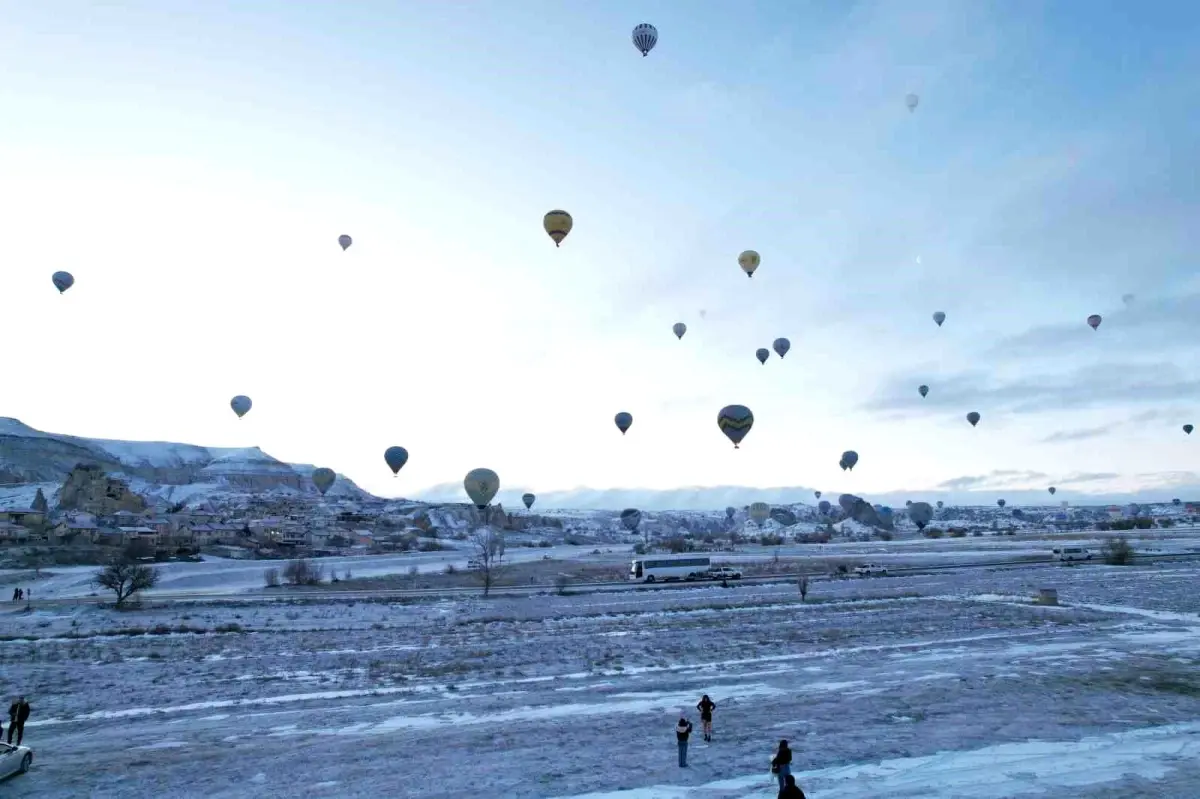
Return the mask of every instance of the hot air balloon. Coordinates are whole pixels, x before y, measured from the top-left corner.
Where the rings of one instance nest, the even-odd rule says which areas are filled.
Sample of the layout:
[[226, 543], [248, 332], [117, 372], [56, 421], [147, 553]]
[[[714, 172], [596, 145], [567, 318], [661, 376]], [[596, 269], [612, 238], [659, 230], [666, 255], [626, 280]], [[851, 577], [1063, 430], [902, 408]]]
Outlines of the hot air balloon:
[[833, 505], [827, 501], [823, 500], [818, 503], [818, 508], [819, 512], [823, 515], [828, 515]]
[[857, 452], [853, 451], [845, 451], [841, 457], [841, 463], [844, 470], [848, 469], [852, 471], [859, 458]]
[[398, 446], [393, 446], [386, 449], [384, 455], [385, 461], [395, 476], [399, 471], [407, 462], [409, 456], [407, 451], [404, 447]]
[[732, 506], [727, 506], [725, 510], [727, 520], [732, 520], [736, 513], [736, 509]]
[[621, 432], [624, 435], [631, 426], [633, 421], [633, 418], [631, 414], [627, 412], [620, 412], [615, 415], [614, 420], [617, 427]]
[[944, 506], [944, 501], [939, 500], [936, 504], [938, 509], [942, 509]]
[[343, 234], [338, 237], [338, 243], [345, 252], [352, 243], [352, 238], [348, 235]]
[[749, 278], [751, 277], [761, 263], [761, 259], [758, 253], [753, 250], [745, 250], [738, 257], [738, 261], [739, 265]]
[[632, 40], [633, 44], [641, 53], [643, 57], [647, 56], [656, 44], [658, 36], [656, 28], [652, 25], [647, 23], [641, 23], [634, 28], [632, 34]]
[[997, 505], [1001, 508], [1005, 507], [1006, 503], [1005, 499], [1002, 498], [997, 500]]
[[535, 501], [537, 497], [532, 493], [524, 493], [522, 496], [522, 501], [527, 509], [527, 510], [531, 508]]
[[918, 389], [919, 394], [923, 397], [926, 397], [929, 391], [928, 385], [920, 385]]
[[760, 362], [760, 364], [765, 364], [765, 363], [769, 356], [769, 351], [765, 348], [760, 348], [756, 350], [756, 357]]
[[933, 514], [933, 509], [927, 502], [914, 502], [907, 510], [910, 519], [918, 526], [919, 530], [923, 530], [928, 523], [932, 520]]
[[981, 418], [979, 413], [973, 411], [968, 413], [966, 417], [968, 422], [974, 427], [977, 425]]
[[230, 402], [231, 408], [239, 418], [243, 417], [252, 409], [252, 400], [247, 396], [239, 395], [232, 398]]
[[495, 472], [486, 468], [477, 468], [470, 471], [464, 479], [464, 485], [467, 495], [479, 510], [484, 510], [495, 496], [499, 488], [499, 478]]
[[72, 287], [74, 280], [73, 275], [65, 271], [55, 271], [52, 276], [52, 284], [58, 289], [61, 294]]
[[756, 523], [760, 528], [770, 516], [770, 512], [771, 508], [769, 504], [764, 502], [754, 502], [749, 505], [749, 513], [750, 519]]
[[813, 492], [816, 499], [820, 499], [821, 495], [822, 497], [822, 492], [818, 490]]
[[1135, 299], [1135, 295], [1131, 293], [1127, 293], [1122, 296], [1123, 303], [1127, 306], [1132, 304]]
[[919, 101], [918, 95], [914, 93], [909, 93], [906, 97], [906, 105], [910, 112], [914, 111], [918, 105]]
[[312, 481], [322, 496], [332, 487], [336, 479], [336, 473], [331, 469], [323, 467], [313, 470], [311, 477]]
[[717, 422], [719, 428], [735, 446], [735, 448], [739, 448], [740, 443], [750, 431], [754, 422], [754, 417], [749, 408], [741, 405], [729, 405], [719, 410]]
[[946, 318], [946, 314], [941, 311], [936, 311], [932, 316], [933, 319], [938, 326], [941, 327]]
[[636, 532], [642, 518], [641, 512], [636, 509], [630, 508], [622, 511], [620, 515], [620, 520], [623, 526], [631, 532]]
[[1056, 487], [1051, 486], [1048, 490], [1051, 495], [1054, 495], [1056, 492]]
[[554, 240], [556, 247], [560, 245], [562, 241], [571, 231], [573, 227], [573, 220], [570, 214], [561, 210], [552, 210], [545, 215], [543, 223], [545, 231]]
[[911, 500], [906, 500], [906, 507], [911, 507], [911, 506], [913, 503], [913, 501]]
[[1175, 497], [1172, 501], [1173, 505], [1177, 506], [1181, 504], [1181, 499]]
[[1182, 428], [1185, 433], [1189, 435], [1192, 433], [1194, 428], [1192, 424], [1185, 424]]
[[673, 331], [677, 338], [681, 339], [687, 330], [687, 326], [682, 322], [678, 322], [673, 325]]
[[1095, 314], [1091, 314], [1087, 319], [1087, 324], [1095, 330], [1100, 326], [1102, 319], [1101, 315]]
[[786, 338], [781, 337], [774, 340], [773, 345], [773, 349], [779, 356], [782, 359], [791, 348], [790, 341]]

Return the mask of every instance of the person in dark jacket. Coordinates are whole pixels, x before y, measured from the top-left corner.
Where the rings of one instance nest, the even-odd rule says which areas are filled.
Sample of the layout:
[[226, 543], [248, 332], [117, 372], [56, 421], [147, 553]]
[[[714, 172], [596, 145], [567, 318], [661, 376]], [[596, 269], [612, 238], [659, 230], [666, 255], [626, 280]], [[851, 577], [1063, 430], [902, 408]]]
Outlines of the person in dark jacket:
[[23, 736], [23, 727], [30, 714], [31, 708], [24, 696], [20, 696], [9, 708], [10, 723], [7, 736], [7, 742], [12, 745], [14, 730], [17, 735], [17, 745], [20, 746]]
[[796, 783], [794, 776], [789, 773], [785, 778], [785, 783], [778, 793], [777, 799], [806, 799], [804, 793]]
[[677, 740], [678, 749], [679, 767], [687, 767], [687, 756], [688, 738], [692, 730], [692, 724], [686, 718], [681, 717], [675, 729]]
[[782, 791], [786, 785], [786, 779], [790, 774], [790, 767], [792, 759], [792, 753], [788, 746], [788, 740], [784, 739], [779, 742], [778, 749], [771, 762], [772, 772], [777, 775], [780, 790]]
[[700, 717], [702, 724], [703, 737], [706, 742], [711, 742], [712, 738], [712, 715], [715, 705], [706, 693], [696, 706], [700, 713]]

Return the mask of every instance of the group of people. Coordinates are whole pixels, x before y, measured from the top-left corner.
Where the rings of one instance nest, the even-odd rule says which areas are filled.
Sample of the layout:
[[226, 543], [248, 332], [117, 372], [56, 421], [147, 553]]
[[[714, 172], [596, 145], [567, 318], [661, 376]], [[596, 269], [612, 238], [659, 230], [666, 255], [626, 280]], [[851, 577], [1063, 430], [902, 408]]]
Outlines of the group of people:
[[14, 588], [12, 600], [14, 603], [22, 600], [28, 600], [30, 596], [28, 589], [24, 589], [17, 587], [19, 588]]
[[[9, 727], [7, 733], [7, 743], [12, 744], [15, 731], [16, 737], [16, 745], [20, 746], [22, 742], [24, 726], [31, 712], [31, 707], [25, 696], [20, 696], [11, 704], [8, 712], [9, 718]], [[0, 735], [3, 735], [3, 725], [0, 723]]]
[[[771, 760], [771, 772], [776, 775], [779, 785], [778, 799], [805, 799], [805, 795], [796, 782], [791, 772], [792, 753], [787, 740], [783, 739], [779, 743], [778, 747]], [[688, 768], [687, 759], [688, 739], [694, 727], [685, 716], [681, 716], [675, 728], [678, 750], [678, 763], [680, 768]], [[703, 738], [707, 742], [712, 742], [713, 726], [713, 712], [716, 706], [706, 693], [696, 706], [700, 714]]]

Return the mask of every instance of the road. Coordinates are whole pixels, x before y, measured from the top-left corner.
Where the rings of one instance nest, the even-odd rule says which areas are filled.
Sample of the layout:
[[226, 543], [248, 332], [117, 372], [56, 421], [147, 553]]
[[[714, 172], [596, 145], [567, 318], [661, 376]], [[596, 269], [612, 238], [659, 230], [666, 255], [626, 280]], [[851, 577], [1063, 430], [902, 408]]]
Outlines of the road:
[[[219, 593], [154, 593], [146, 601], [172, 604], [202, 602], [242, 603], [384, 599], [393, 598], [448, 598], [479, 595], [480, 587], [475, 586], [419, 589], [340, 590], [328, 588], [281, 589], [275, 590], [260, 589], [239, 594]], [[1043, 568], [1064, 566], [1048, 557], [1045, 561], [1013, 560], [892, 567], [888, 569], [888, 576], [960, 569], [1022, 567]], [[568, 589], [573, 593], [589, 593], [643, 590], [676, 590], [696, 587], [704, 584], [693, 582], [636, 583], [625, 581], [572, 584]], [[108, 604], [113, 599], [107, 595], [95, 596], [36, 599], [29, 603], [33, 608], [45, 608]], [[791, 571], [744, 578], [732, 584], [760, 585], [794, 581], [800, 572]], [[515, 596], [539, 594], [555, 589], [544, 584], [494, 587], [493, 595]], [[1200, 553], [1138, 555], [1136, 563], [1200, 560]], [[1099, 559], [1072, 564], [1072, 568], [1102, 565]], [[811, 574], [810, 580], [836, 579], [826, 574]]]

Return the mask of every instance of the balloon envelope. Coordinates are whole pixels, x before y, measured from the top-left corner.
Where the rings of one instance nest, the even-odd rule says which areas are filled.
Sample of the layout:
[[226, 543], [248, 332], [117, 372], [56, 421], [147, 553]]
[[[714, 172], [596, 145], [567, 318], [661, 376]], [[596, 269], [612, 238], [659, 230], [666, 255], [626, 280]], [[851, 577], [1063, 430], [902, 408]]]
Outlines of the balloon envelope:
[[386, 449], [384, 455], [385, 461], [394, 474], [397, 474], [400, 469], [405, 465], [409, 457], [406, 448], [399, 446], [393, 446]]
[[536, 500], [536, 496], [532, 493], [526, 493], [522, 495], [522, 501], [527, 509], [530, 509]]
[[731, 405], [723, 408], [719, 411], [717, 421], [719, 428], [737, 448], [753, 426], [754, 418], [749, 408], [741, 405]]
[[331, 469], [323, 467], [314, 470], [311, 477], [314, 484], [323, 497], [336, 480], [336, 473]]
[[681, 339], [686, 332], [688, 327], [683, 322], [678, 322], [673, 325], [673, 331], [677, 338]]
[[822, 497], [822, 492], [818, 490], [813, 492], [815, 493], [814, 494], [815, 498], [820, 499], [821, 495]]
[[631, 414], [627, 412], [618, 412], [614, 418], [614, 422], [623, 435], [632, 426], [633, 418]]
[[931, 315], [936, 324], [940, 327], [946, 319], [946, 315], [943, 311], [938, 311]]
[[470, 471], [464, 479], [464, 487], [469, 498], [479, 509], [485, 509], [499, 490], [499, 479], [497, 474], [489, 468], [477, 468]]
[[352, 244], [352, 240], [350, 236], [344, 234], [338, 237], [338, 242], [344, 252]]
[[753, 250], [745, 250], [738, 257], [738, 261], [739, 265], [749, 278], [751, 277], [761, 263], [761, 259], [758, 253]]
[[997, 505], [1002, 508], [1006, 505], [1006, 500], [1002, 498], [997, 500]]
[[52, 274], [52, 284], [59, 290], [60, 294], [71, 288], [74, 282], [73, 274], [65, 271], [58, 271]]
[[230, 405], [235, 414], [240, 418], [250, 411], [252, 407], [252, 400], [247, 396], [243, 395], [239, 395], [231, 398]]
[[790, 349], [791, 345], [789, 339], [780, 337], [774, 340], [773, 345], [773, 349], [782, 359]]
[[756, 358], [761, 362], [759, 363], [764, 364], [769, 357], [769, 351], [765, 348], [759, 348], [756, 352]]
[[1056, 492], [1056, 487], [1051, 486], [1048, 490], [1051, 495], [1054, 495]]
[[543, 225], [546, 232], [554, 241], [557, 247], [573, 228], [573, 220], [570, 214], [562, 210], [552, 210], [545, 215]]
[[1102, 321], [1102, 317], [1097, 314], [1092, 314], [1087, 319], [1087, 324], [1095, 330], [1099, 327]]
[[647, 23], [641, 23], [633, 29], [631, 38], [634, 46], [639, 50], [644, 58], [653, 49], [657, 41], [658, 36], [656, 28], [652, 25]]
[[933, 514], [933, 508], [926, 502], [914, 502], [907, 510], [910, 519], [922, 530], [932, 520]]
[[944, 504], [944, 501], [943, 501], [938, 500], [936, 504], [937, 504], [937, 508], [939, 509], [943, 508]]
[[853, 468], [858, 461], [859, 457], [856, 451], [845, 451], [841, 457], [841, 462], [844, 466], [845, 469], [853, 470]]
[[1185, 424], [1182, 428], [1185, 433], [1190, 435], [1193, 431], [1194, 428], [1192, 424]]
[[923, 397], [927, 396], [929, 389], [927, 385], [920, 385], [918, 389], [920, 395]]
[[641, 521], [642, 516], [641, 512], [636, 509], [630, 508], [622, 511], [620, 515], [620, 520], [623, 526], [628, 530], [635, 533]]
[[769, 504], [764, 502], [754, 502], [749, 505], [749, 515], [751, 520], [761, 527], [764, 522], [769, 518], [771, 509]]
[[827, 516], [832, 507], [829, 501], [822, 500], [818, 504], [818, 509], [820, 513]]
[[919, 105], [919, 99], [918, 95], [914, 93], [911, 93], [906, 96], [906, 105], [911, 112]]
[[973, 427], [977, 425], [981, 418], [979, 413], [972, 411], [966, 415], [967, 420]]

